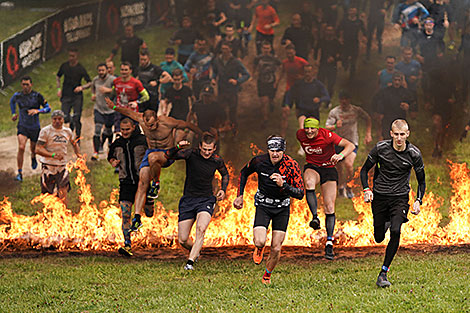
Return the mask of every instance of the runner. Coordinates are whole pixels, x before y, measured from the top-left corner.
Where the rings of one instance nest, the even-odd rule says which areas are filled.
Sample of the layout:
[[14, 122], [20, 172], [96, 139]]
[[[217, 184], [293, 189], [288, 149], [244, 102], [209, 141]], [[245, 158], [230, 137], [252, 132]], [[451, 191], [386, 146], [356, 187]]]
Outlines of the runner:
[[201, 130], [196, 126], [191, 123], [169, 117], [163, 116], [158, 117], [155, 111], [149, 109], [143, 113], [135, 112], [128, 108], [119, 107], [112, 102], [109, 98], [105, 98], [109, 107], [121, 114], [125, 115], [139, 123], [147, 139], [148, 147], [140, 166], [139, 181], [135, 202], [135, 215], [132, 221], [131, 230], [135, 231], [142, 226], [141, 220], [141, 216], [145, 201], [146, 201], [147, 191], [149, 191], [148, 197], [157, 199], [160, 186], [159, 179], [161, 168], [170, 166], [173, 162], [169, 161], [165, 153], [170, 148], [174, 146], [174, 130], [188, 128], [198, 134], [202, 134]]
[[[371, 119], [367, 112], [360, 107], [351, 104], [351, 96], [346, 91], [341, 91], [339, 95], [340, 105], [330, 111], [327, 119], [325, 128], [330, 131], [334, 131], [341, 137], [346, 139], [355, 145], [354, 151], [348, 155], [345, 159], [337, 164], [337, 168], [339, 176], [338, 189], [338, 195], [351, 199], [355, 196], [348, 184], [352, 179], [354, 174], [354, 167], [353, 167], [357, 152], [359, 143], [359, 137], [357, 124], [359, 117], [366, 121], [366, 132], [364, 140], [364, 144], [367, 145], [372, 141], [371, 132], [372, 124]], [[342, 152], [342, 148], [335, 146], [336, 153]], [[346, 175], [344, 175], [344, 171], [346, 171]]]
[[[314, 229], [320, 229], [320, 221], [317, 216], [317, 200], [315, 192], [316, 185], [320, 182], [323, 197], [325, 214], [325, 222], [327, 235], [327, 239], [325, 249], [325, 259], [334, 260], [333, 245], [333, 236], [335, 224], [335, 204], [337, 189], [338, 174], [335, 165], [346, 157], [356, 148], [351, 142], [326, 129], [319, 127], [319, 121], [314, 118], [306, 118], [304, 121], [304, 128], [298, 130], [296, 136], [306, 154], [306, 163], [304, 167], [304, 178], [306, 193], [306, 200], [313, 217], [309, 225]], [[343, 148], [344, 150], [338, 154], [335, 153], [335, 145]]]
[[139, 53], [141, 49], [146, 49], [147, 47], [146, 43], [142, 39], [135, 35], [133, 25], [126, 25], [124, 29], [124, 36], [119, 37], [113, 48], [110, 55], [105, 61], [112, 61], [114, 57], [117, 53], [121, 46], [121, 63], [128, 62], [131, 64], [133, 69], [137, 69], [139, 62]]
[[[179, 205], [178, 232], [178, 239], [180, 244], [186, 249], [190, 251], [186, 265], [184, 267], [185, 270], [194, 270], [194, 263], [200, 254], [202, 248], [205, 232], [210, 222], [216, 202], [224, 199], [229, 181], [229, 175], [223, 159], [215, 153], [216, 147], [216, 139], [211, 133], [204, 133], [198, 148], [181, 150], [191, 144], [187, 141], [180, 141], [176, 147], [168, 150], [167, 155], [170, 160], [175, 160], [184, 159], [186, 162], [186, 176], [183, 196], [180, 200]], [[216, 169], [221, 175], [221, 187], [214, 197], [212, 184]], [[196, 223], [196, 235], [194, 243], [190, 237], [190, 234], [193, 224]]]
[[267, 145], [268, 153], [254, 157], [240, 172], [238, 195], [233, 204], [236, 209], [243, 209], [243, 196], [244, 190], [248, 177], [255, 172], [258, 174], [258, 190], [254, 198], [254, 203], [256, 210], [254, 225], [254, 239], [255, 249], [253, 255], [253, 261], [258, 265], [262, 262], [267, 234], [267, 229], [272, 219], [272, 238], [271, 251], [268, 259], [266, 263], [266, 269], [262, 279], [263, 284], [271, 284], [271, 274], [280, 258], [281, 247], [285, 237], [289, 219], [290, 209], [290, 196], [300, 200], [304, 195], [303, 183], [301, 173], [297, 162], [293, 159], [284, 153], [286, 148], [286, 143], [284, 138], [272, 134], [267, 140]]
[[[120, 123], [121, 135], [111, 144], [107, 159], [110, 164], [118, 170], [120, 186], [119, 191], [119, 199], [122, 215], [122, 229], [124, 240], [124, 247], [120, 247], [118, 251], [121, 255], [132, 256], [131, 245], [131, 214], [132, 206], [135, 201], [135, 196], [138, 188], [139, 176], [139, 166], [147, 149], [147, 144], [145, 136], [140, 133], [140, 131], [132, 120], [126, 117]], [[145, 212], [148, 217], [153, 216], [153, 201], [145, 205]]]
[[[37, 162], [35, 153], [36, 145], [40, 131], [39, 113], [49, 113], [51, 109], [48, 103], [40, 93], [32, 90], [32, 79], [28, 75], [21, 78], [22, 91], [15, 93], [10, 100], [10, 107], [12, 115], [12, 121], [18, 120], [17, 127], [18, 150], [17, 159], [18, 173], [14, 180], [23, 181], [22, 171], [23, 167], [24, 155], [27, 140], [30, 139], [31, 157], [31, 166], [33, 170], [37, 168], [38, 163]], [[19, 113], [16, 112], [16, 106], [18, 105]]]
[[[114, 124], [115, 115], [113, 110], [109, 109], [105, 101], [105, 96], [109, 95], [115, 77], [107, 72], [108, 69], [105, 63], [100, 63], [97, 67], [98, 75], [93, 78], [91, 87], [92, 95], [91, 101], [94, 101], [94, 117], [95, 129], [93, 139], [93, 144], [94, 152], [91, 158], [93, 160], [98, 160], [98, 154], [102, 151], [104, 143], [107, 139], [110, 146], [113, 136], [113, 132], [112, 128]], [[105, 127], [103, 131], [103, 126]]]
[[[412, 209], [412, 214], [419, 214], [425, 190], [425, 172], [421, 152], [417, 147], [407, 141], [410, 134], [407, 122], [401, 118], [392, 122], [390, 134], [392, 139], [381, 141], [372, 149], [361, 170], [361, 180], [364, 191], [364, 202], [372, 202], [372, 210], [374, 222], [374, 240], [379, 243], [384, 240], [386, 231], [390, 227], [390, 240], [387, 246], [383, 265], [376, 283], [380, 287], [387, 287], [391, 285], [387, 278], [387, 273], [399, 246], [401, 225], [408, 221], [407, 214], [409, 209], [410, 175], [413, 167], [418, 181], [418, 193]], [[368, 183], [368, 171], [376, 164], [373, 183], [373, 191], [370, 190]]]
[[147, 91], [139, 80], [131, 76], [132, 72], [132, 65], [126, 61], [121, 64], [120, 68], [120, 72], [121, 76], [114, 79], [112, 88], [116, 91], [116, 106], [124, 108], [129, 108], [137, 112], [139, 109], [139, 104], [148, 101], [150, 97]]
[[40, 162], [42, 163], [41, 182], [41, 193], [45, 193], [54, 194], [55, 189], [57, 189], [57, 196], [67, 205], [67, 194], [70, 189], [69, 173], [66, 167], [67, 162], [66, 158], [67, 154], [67, 143], [71, 143], [77, 158], [81, 158], [78, 142], [78, 140], [73, 140], [73, 134], [71, 128], [63, 127], [65, 115], [63, 111], [56, 110], [51, 113], [52, 123], [41, 130], [35, 150], [36, 154], [40, 155]]

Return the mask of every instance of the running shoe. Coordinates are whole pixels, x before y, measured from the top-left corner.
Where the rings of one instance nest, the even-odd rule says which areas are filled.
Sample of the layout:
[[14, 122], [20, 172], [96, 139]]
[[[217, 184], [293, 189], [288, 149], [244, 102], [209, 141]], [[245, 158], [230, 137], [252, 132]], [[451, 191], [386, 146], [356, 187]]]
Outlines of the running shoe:
[[91, 155], [91, 160], [94, 161], [98, 161], [99, 157], [98, 153], [94, 152], [96, 153], [93, 153], [92, 157]]
[[256, 247], [253, 253], [253, 260], [256, 265], [262, 264], [261, 263], [263, 259], [264, 247], [260, 249]]
[[147, 193], [147, 198], [153, 199], [157, 199], [158, 197], [159, 192], [160, 188], [160, 182], [156, 182], [152, 180], [150, 184], [150, 185], [149, 189]]
[[325, 258], [329, 260], [333, 260], [334, 259], [333, 246], [332, 244], [327, 244], [325, 247]]
[[136, 220], [138, 219], [134, 217], [132, 220], [131, 227], [130, 226], [130, 231], [133, 232], [137, 231], [143, 226], [141, 220]]
[[387, 273], [385, 272], [381, 272], [378, 277], [376, 283], [377, 286], [383, 288], [391, 286], [391, 284], [388, 280], [387, 277]]
[[22, 182], [23, 180], [23, 178], [22, 173], [18, 173], [15, 178], [16, 181]]
[[309, 224], [309, 226], [313, 228], [315, 230], [321, 229], [320, 228], [320, 221], [318, 217], [316, 216], [314, 217], [313, 217]]
[[351, 188], [349, 187], [347, 187], [345, 188], [346, 196], [349, 200], [350, 199], [354, 198], [354, 194]]
[[31, 160], [31, 166], [34, 171], [37, 167], [38, 165], [38, 163], [35, 157], [34, 156]]
[[127, 246], [121, 247], [118, 249], [119, 254], [123, 255], [124, 256], [130, 257], [134, 255], [133, 254], [131, 250], [131, 247], [126, 245]]
[[185, 264], [184, 269], [185, 270], [191, 271], [194, 270], [194, 266], [190, 264]]
[[262, 282], [264, 285], [268, 285], [271, 284], [271, 275], [267, 276], [269, 275], [265, 275], [267, 274], [265, 273], [262, 278]]

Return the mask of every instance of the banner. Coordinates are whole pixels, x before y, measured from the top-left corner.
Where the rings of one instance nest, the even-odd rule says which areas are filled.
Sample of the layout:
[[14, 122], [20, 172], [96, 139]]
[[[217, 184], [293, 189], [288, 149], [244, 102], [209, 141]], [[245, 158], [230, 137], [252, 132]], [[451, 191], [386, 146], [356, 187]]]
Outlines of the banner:
[[135, 29], [144, 28], [148, 22], [148, 13], [147, 0], [103, 0], [101, 6], [99, 32], [99, 38], [108, 38], [111, 36], [119, 36], [123, 35], [123, 29], [125, 25], [133, 25]]
[[44, 33], [45, 21], [43, 20], [20, 32], [2, 42], [2, 87], [10, 84], [11, 82], [25, 74], [29, 69], [42, 62], [43, 56]]
[[98, 23], [97, 23], [99, 3], [94, 3], [77, 6], [69, 7], [51, 16], [46, 19], [47, 26], [46, 49], [45, 58], [48, 59], [70, 46], [89, 40], [94, 40]]

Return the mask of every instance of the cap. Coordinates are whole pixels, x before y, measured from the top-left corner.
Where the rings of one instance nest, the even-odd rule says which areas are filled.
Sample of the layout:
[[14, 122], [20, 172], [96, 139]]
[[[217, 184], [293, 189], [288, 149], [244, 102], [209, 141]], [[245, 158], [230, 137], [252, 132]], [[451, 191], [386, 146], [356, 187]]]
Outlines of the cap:
[[165, 54], [168, 55], [175, 55], [175, 51], [174, 48], [170, 48], [172, 47], [168, 48], [165, 50]]
[[304, 128], [319, 128], [319, 121], [317, 119], [313, 118], [306, 118], [304, 121]]
[[54, 110], [51, 115], [52, 118], [58, 116], [62, 117], [63, 119], [65, 116], [65, 115], [63, 111], [59, 110]]

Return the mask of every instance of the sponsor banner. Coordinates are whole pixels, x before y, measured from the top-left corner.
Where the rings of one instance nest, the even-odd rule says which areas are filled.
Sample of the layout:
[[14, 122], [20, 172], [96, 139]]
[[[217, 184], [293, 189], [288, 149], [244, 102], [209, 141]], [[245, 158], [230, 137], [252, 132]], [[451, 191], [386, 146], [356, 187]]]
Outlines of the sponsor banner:
[[40, 63], [43, 59], [44, 37], [45, 21], [43, 20], [18, 33], [2, 42], [2, 86], [9, 85], [11, 82], [25, 74], [29, 69]]
[[46, 56], [44, 56], [48, 59], [70, 46], [89, 40], [94, 40], [97, 26], [98, 10], [99, 6], [98, 3], [93, 3], [77, 6], [69, 7], [47, 18]]
[[148, 0], [103, 0], [101, 6], [99, 32], [99, 38], [108, 38], [111, 36], [119, 36], [123, 34], [123, 26], [131, 24], [137, 29], [145, 27], [148, 22]]
[[168, 13], [170, 6], [170, 0], [149, 0], [148, 3], [150, 14], [150, 19], [149, 23], [152, 24], [156, 24], [161, 22], [161, 18], [165, 15], [165, 17]]

